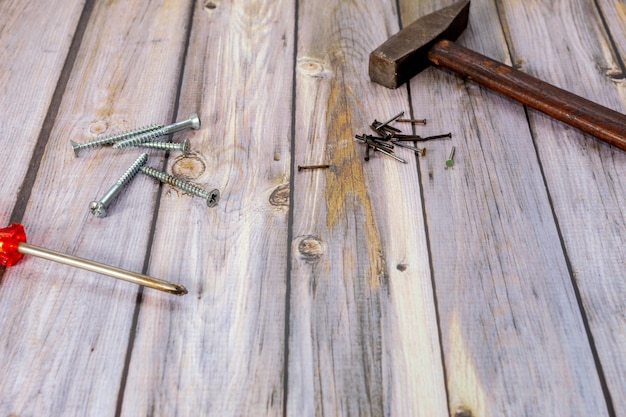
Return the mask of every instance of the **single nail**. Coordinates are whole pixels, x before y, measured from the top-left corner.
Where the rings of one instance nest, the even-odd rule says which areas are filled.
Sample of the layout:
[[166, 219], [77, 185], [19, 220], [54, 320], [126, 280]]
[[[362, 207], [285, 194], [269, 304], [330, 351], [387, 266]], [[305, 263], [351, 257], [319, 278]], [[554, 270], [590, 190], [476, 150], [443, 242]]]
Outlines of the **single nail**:
[[118, 141], [129, 139], [137, 135], [163, 128], [163, 125], [159, 125], [155, 124], [155, 125], [148, 126], [120, 133], [99, 138], [86, 142], [78, 143], [72, 140], [71, 139], [70, 143], [74, 152], [77, 157], [80, 150], [95, 147], [109, 145], [113, 144]]
[[395, 142], [393, 141], [391, 142], [400, 147], [414, 151], [414, 152], [419, 154], [422, 156], [424, 156], [426, 152], [426, 148], [418, 148], [413, 146], [407, 145], [401, 142]]
[[393, 149], [393, 145], [387, 142], [385, 138], [372, 136], [370, 135], [356, 135], [355, 138], [356, 139], [368, 144], [375, 146], [386, 148], [390, 150]]
[[364, 159], [365, 161], [369, 161], [370, 157], [370, 153], [371, 147], [369, 144], [366, 144], [366, 150]]
[[154, 149], [167, 150], [176, 150], [180, 151], [185, 155], [189, 154], [191, 148], [189, 139], [186, 139], [182, 142], [146, 142], [140, 143], [134, 146]]
[[378, 147], [374, 146], [373, 145], [374, 150], [382, 153], [397, 160], [398, 161], [404, 163], [406, 163], [407, 162], [403, 159], [397, 156], [392, 153]]
[[200, 119], [196, 113], [192, 113], [188, 119], [151, 131], [138, 135], [132, 137], [128, 139], [116, 142], [113, 146], [113, 148], [118, 149], [137, 145], [144, 142], [149, 142], [158, 137], [165, 136], [186, 129], [192, 128], [196, 130], [200, 128]]
[[402, 131], [401, 130], [389, 125], [384, 125], [380, 122], [376, 120], [374, 120], [372, 124], [370, 126], [373, 130], [377, 132], [384, 131], [389, 131], [393, 133], [396, 132], [398, 133]]
[[404, 111], [401, 112], [387, 121], [381, 124], [381, 127], [387, 126], [390, 123], [396, 120], [402, 116], [404, 115]]
[[435, 139], [447, 138], [451, 138], [451, 133], [446, 134], [438, 135], [426, 137], [422, 137], [418, 135], [394, 135], [392, 139], [396, 140], [397, 141], [425, 141]]
[[304, 166], [298, 165], [298, 171], [307, 170], [317, 169], [321, 169], [330, 168], [331, 165], [327, 164], [321, 164], [319, 165], [312, 165]]
[[447, 134], [436, 135], [422, 138], [418, 140], [424, 141], [433, 139], [450, 138], [452, 137], [451, 133], [447, 133]]
[[218, 202], [220, 198], [219, 190], [215, 189], [209, 191], [168, 174], [147, 166], [141, 166], [141, 171], [147, 175], [152, 177], [164, 183], [166, 183], [195, 196], [205, 199], [208, 207], [214, 207]]
[[106, 217], [107, 213], [107, 209], [111, 203], [128, 183], [137, 173], [142, 166], [147, 162], [147, 154], [143, 153], [137, 159], [126, 171], [120, 178], [105, 194], [102, 198], [91, 202], [89, 208], [92, 214], [97, 217]]
[[398, 119], [395, 121], [400, 122], [416, 124], [421, 124], [426, 125], [427, 120], [425, 119]]
[[446, 161], [446, 168], [455, 166], [454, 165], [454, 160], [453, 160], [455, 152], [455, 147], [453, 146], [449, 157]]

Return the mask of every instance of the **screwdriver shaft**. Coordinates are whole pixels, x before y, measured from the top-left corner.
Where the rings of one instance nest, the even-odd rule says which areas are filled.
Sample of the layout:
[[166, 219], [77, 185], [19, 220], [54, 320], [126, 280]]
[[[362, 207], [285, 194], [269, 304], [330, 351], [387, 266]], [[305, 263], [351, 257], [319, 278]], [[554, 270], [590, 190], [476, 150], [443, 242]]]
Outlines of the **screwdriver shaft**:
[[187, 294], [186, 288], [182, 285], [169, 282], [104, 264], [66, 254], [52, 250], [35, 246], [22, 241], [17, 248], [18, 252], [26, 255], [30, 255], [94, 272], [112, 277], [118, 279], [141, 285], [176, 295], [182, 295]]

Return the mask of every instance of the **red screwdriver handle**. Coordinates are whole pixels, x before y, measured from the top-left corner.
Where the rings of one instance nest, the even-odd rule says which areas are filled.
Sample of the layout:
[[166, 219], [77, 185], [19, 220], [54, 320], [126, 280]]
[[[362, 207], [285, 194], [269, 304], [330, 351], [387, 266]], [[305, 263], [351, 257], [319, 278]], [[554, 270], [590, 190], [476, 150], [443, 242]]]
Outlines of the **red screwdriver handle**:
[[0, 228], [0, 263], [4, 266], [13, 266], [22, 259], [24, 255], [18, 251], [19, 244], [26, 241], [26, 237], [23, 225], [17, 223], [13, 223], [5, 228]]

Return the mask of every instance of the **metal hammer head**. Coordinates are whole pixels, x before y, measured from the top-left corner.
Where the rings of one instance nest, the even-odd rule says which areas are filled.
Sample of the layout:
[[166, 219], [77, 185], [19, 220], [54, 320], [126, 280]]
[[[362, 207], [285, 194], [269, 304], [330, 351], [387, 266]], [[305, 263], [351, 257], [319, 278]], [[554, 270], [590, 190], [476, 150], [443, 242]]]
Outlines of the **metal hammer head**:
[[394, 35], [370, 54], [369, 73], [371, 80], [388, 88], [396, 88], [424, 69], [429, 65], [428, 52], [434, 43], [440, 39], [455, 40], [467, 26], [469, 14], [470, 0], [464, 0], [420, 18]]

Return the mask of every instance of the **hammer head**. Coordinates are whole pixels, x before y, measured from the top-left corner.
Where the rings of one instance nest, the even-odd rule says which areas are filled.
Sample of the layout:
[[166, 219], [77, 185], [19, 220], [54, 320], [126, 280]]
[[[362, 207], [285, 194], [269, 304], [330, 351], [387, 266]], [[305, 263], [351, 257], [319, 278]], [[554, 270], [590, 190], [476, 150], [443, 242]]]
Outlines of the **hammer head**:
[[369, 67], [370, 80], [389, 88], [396, 88], [427, 67], [430, 63], [428, 53], [434, 43], [441, 39], [455, 40], [467, 26], [469, 14], [470, 0], [464, 0], [420, 18], [394, 35], [370, 54]]

